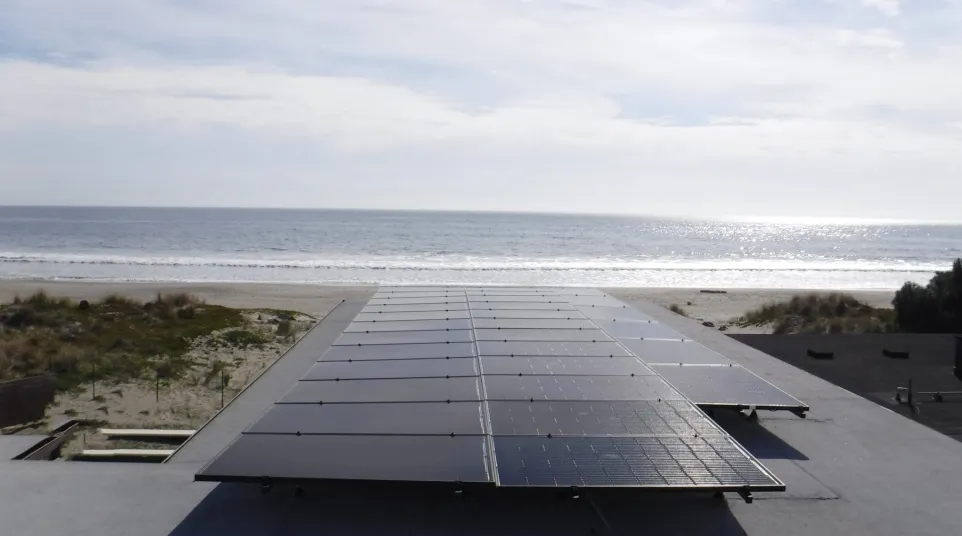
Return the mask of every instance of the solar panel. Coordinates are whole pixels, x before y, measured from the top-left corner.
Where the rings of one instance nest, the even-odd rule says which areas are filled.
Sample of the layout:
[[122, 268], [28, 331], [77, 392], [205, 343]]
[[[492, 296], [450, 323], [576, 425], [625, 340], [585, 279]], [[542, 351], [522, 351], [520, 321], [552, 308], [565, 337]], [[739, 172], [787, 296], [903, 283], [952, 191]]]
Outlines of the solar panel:
[[421, 304], [461, 304], [466, 302], [464, 295], [459, 297], [403, 297], [374, 299], [370, 300], [368, 306], [395, 306]]
[[409, 360], [397, 359], [386, 361], [321, 361], [315, 364], [302, 379], [306, 381], [365, 379], [425, 378], [437, 377], [478, 376], [478, 362], [474, 359], [413, 359]]
[[468, 330], [472, 328], [471, 319], [465, 319], [443, 320], [423, 320], [389, 321], [354, 322], [344, 330], [345, 333], [358, 332], [393, 331], [436, 331], [459, 330]]
[[513, 342], [495, 341], [478, 341], [478, 348], [480, 355], [534, 356], [540, 355], [553, 356], [574, 356], [599, 357], [632, 356], [622, 346], [615, 342], [527, 342], [517, 341]]
[[483, 435], [481, 402], [440, 402], [422, 403], [413, 403], [327, 404], [323, 405], [309, 404], [277, 404], [247, 430], [246, 434], [320, 434], [324, 435], [385, 434], [398, 435]]
[[605, 332], [598, 329], [474, 329], [478, 341], [534, 341], [589, 342], [613, 341]]
[[598, 321], [609, 321], [613, 320], [618, 321], [630, 320], [643, 321], [654, 321], [653, 318], [627, 306], [615, 307], [595, 307], [582, 305], [575, 308], [587, 318]]
[[531, 487], [604, 486], [733, 490], [777, 490], [785, 487], [675, 388], [680, 385], [694, 393], [731, 394], [724, 389], [741, 381], [705, 371], [730, 367], [674, 367], [662, 377], [664, 366], [648, 367], [642, 359], [680, 363], [724, 359], [696, 343], [648, 338], [655, 336], [681, 339], [681, 335], [598, 291], [592, 289], [384, 287], [309, 370], [276, 404], [196, 476], [200, 480], [365, 480], [476, 483]]
[[584, 400], [588, 401], [629, 400], [681, 400], [682, 396], [658, 376], [555, 376], [484, 376], [484, 384], [487, 400]]
[[494, 311], [505, 310], [536, 310], [559, 311], [575, 311], [574, 307], [569, 304], [560, 302], [554, 302], [550, 303], [544, 302], [487, 302], [481, 303], [471, 302], [471, 310], [490, 310]]
[[754, 374], [738, 365], [727, 366], [683, 365], [654, 365], [654, 370], [695, 403], [702, 406], [771, 409], [787, 408], [808, 410], [806, 405]]
[[430, 311], [437, 312], [444, 312], [467, 311], [468, 307], [466, 302], [464, 303], [448, 303], [426, 304], [408, 304], [386, 305], [367, 305], [361, 311], [362, 314], [373, 313], [391, 313], [414, 312], [426, 312]]
[[533, 357], [485, 356], [480, 359], [484, 375], [589, 375], [598, 376], [613, 375], [620, 376], [643, 375], [650, 375], [655, 373], [634, 357], [597, 357], [593, 358], [541, 356]]
[[640, 486], [656, 488], [685, 488], [700, 487], [736, 489], [751, 486], [761, 489], [783, 489], [779, 482], [759, 464], [748, 457], [725, 437], [589, 437], [494, 437], [499, 486], [565, 486]]
[[680, 333], [669, 327], [657, 322], [634, 322], [616, 321], [612, 322], [602, 321], [596, 321], [599, 325], [613, 336], [622, 339], [634, 338], [635, 339], [657, 339], [680, 340], [689, 339]]
[[475, 343], [440, 343], [438, 344], [393, 344], [354, 346], [332, 346], [321, 356], [320, 361], [341, 361], [374, 360], [407, 359], [467, 358], [475, 356]]
[[351, 346], [397, 344], [432, 343], [447, 343], [469, 342], [473, 340], [472, 330], [452, 330], [450, 331], [402, 331], [351, 333], [345, 332], [335, 341], [334, 346]]
[[470, 314], [475, 320], [482, 319], [492, 319], [496, 320], [507, 319], [568, 319], [585, 318], [580, 312], [573, 310], [502, 310], [495, 310], [489, 309], [485, 310], [473, 309]]
[[578, 318], [540, 319], [492, 318], [476, 318], [473, 320], [474, 328], [481, 329], [591, 329], [597, 329], [597, 326], [589, 320]]
[[379, 402], [422, 402], [477, 401], [481, 399], [478, 378], [451, 377], [453, 378], [369, 379], [338, 381], [300, 381], [285, 395], [277, 403], [313, 404]]
[[641, 359], [647, 363], [674, 364], [714, 364], [725, 365], [732, 364], [732, 361], [700, 344], [693, 341], [661, 340], [655, 339], [621, 339], [620, 342]]
[[491, 478], [486, 461], [485, 440], [484, 436], [381, 436], [359, 435], [289, 435], [243, 434], [197, 474], [197, 480], [245, 480], [261, 481], [265, 477], [277, 480], [360, 480], [446, 482], [490, 482]]
[[590, 402], [574, 401], [490, 401], [488, 405], [493, 435], [587, 436], [666, 435], [692, 436], [697, 435], [719, 435], [724, 433], [710, 420], [685, 401], [594, 401]]
[[385, 312], [361, 313], [357, 315], [353, 324], [365, 324], [371, 322], [408, 321], [442, 320], [465, 319], [471, 319], [470, 313], [466, 309], [459, 311], [432, 311], [410, 312]]

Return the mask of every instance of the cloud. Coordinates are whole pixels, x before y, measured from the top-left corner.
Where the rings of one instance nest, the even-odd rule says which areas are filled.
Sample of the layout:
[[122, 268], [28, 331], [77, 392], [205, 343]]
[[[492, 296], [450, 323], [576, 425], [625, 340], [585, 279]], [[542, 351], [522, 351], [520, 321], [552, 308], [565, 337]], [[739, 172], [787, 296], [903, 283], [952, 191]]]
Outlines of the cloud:
[[900, 14], [901, 9], [900, 0], [862, 0], [863, 5], [877, 9], [888, 16], [896, 16]]
[[[581, 210], [589, 201], [577, 184], [587, 181], [609, 191], [623, 190], [640, 174], [669, 181], [657, 188], [661, 196], [688, 196], [687, 206], [714, 207], [711, 185], [723, 183], [740, 192], [746, 204], [770, 206], [775, 213], [811, 211], [778, 192], [779, 176], [858, 191], [866, 181], [883, 190], [875, 204], [841, 202], [837, 210], [888, 212], [904, 200], [904, 180], [943, 188], [962, 161], [962, 100], [962, 41], [947, 22], [960, 19], [958, 7], [945, 6], [942, 12], [908, 12], [888, 21], [840, 3], [783, 2], [776, 13], [762, 0], [736, 3], [694, 0], [684, 2], [408, 0], [309, 2], [305, 0], [167, 3], [33, 1], [18, 3], [0, 22], [0, 79], [18, 82], [0, 85], [0, 136], [28, 138], [66, 152], [96, 139], [122, 144], [129, 154], [143, 154], [148, 141], [172, 163], [206, 171], [194, 183], [270, 169], [268, 156], [241, 165], [257, 145], [285, 154], [277, 160], [292, 188], [302, 188], [317, 167], [337, 168], [345, 180], [324, 182], [332, 199], [344, 200], [373, 184], [384, 190], [388, 177], [402, 177], [406, 185], [387, 199], [405, 207], [425, 206], [425, 196], [448, 191], [445, 207], [500, 208], [504, 201], [476, 190], [469, 204], [449, 183], [465, 176], [518, 189], [525, 180], [557, 210]], [[47, 184], [67, 180], [65, 173], [8, 153], [7, 172], [43, 177]], [[666, 203], [647, 200], [631, 206], [599, 198], [590, 202], [593, 211], [662, 212]], [[114, 164], [75, 151], [72, 167], [100, 171]], [[152, 198], [133, 181], [118, 197], [136, 205]], [[241, 186], [232, 196], [238, 204], [263, 199], [263, 191]], [[18, 189], [16, 198], [37, 203], [41, 193]], [[125, 173], [146, 177], [155, 172], [122, 164]], [[544, 188], [554, 179], [564, 187]]]

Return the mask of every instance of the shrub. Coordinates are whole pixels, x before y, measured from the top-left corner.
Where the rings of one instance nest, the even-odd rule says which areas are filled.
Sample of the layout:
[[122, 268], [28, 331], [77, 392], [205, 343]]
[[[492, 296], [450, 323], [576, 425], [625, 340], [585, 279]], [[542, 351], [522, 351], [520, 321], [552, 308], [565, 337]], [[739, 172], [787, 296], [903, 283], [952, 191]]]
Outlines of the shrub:
[[957, 259], [949, 271], [937, 272], [925, 287], [912, 282], [905, 283], [901, 289], [897, 291], [893, 300], [897, 325], [901, 331], [919, 333], [962, 333], [962, 259]]
[[688, 317], [689, 316], [686, 310], [681, 307], [680, 305], [676, 304], [671, 304], [669, 308], [669, 310], [673, 312], [682, 316]]

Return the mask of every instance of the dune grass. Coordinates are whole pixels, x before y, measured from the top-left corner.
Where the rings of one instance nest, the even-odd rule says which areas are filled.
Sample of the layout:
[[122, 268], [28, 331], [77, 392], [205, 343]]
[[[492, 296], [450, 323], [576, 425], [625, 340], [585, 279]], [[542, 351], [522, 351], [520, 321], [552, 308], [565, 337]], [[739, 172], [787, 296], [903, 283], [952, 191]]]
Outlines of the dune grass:
[[678, 304], [672, 304], [669, 306], [669, 310], [677, 314], [685, 317], [689, 317], [688, 312]]
[[811, 333], [878, 333], [895, 331], [895, 317], [894, 310], [875, 308], [861, 302], [849, 294], [839, 293], [819, 294], [813, 293], [804, 295], [795, 295], [790, 300], [771, 303], [745, 313], [737, 322], [742, 326], [772, 325], [774, 334]]
[[[0, 381], [49, 372], [56, 374], [59, 389], [70, 389], [91, 380], [123, 380], [159, 374], [167, 378], [178, 378], [190, 365], [185, 357], [195, 338], [228, 328], [245, 326], [245, 320], [240, 311], [220, 306], [207, 304], [188, 294], [158, 295], [156, 299], [145, 303], [117, 295], [109, 296], [99, 302], [74, 302], [65, 298], [53, 298], [42, 291], [26, 298], [17, 298], [10, 304], [0, 305]], [[250, 336], [241, 336], [249, 343]]]

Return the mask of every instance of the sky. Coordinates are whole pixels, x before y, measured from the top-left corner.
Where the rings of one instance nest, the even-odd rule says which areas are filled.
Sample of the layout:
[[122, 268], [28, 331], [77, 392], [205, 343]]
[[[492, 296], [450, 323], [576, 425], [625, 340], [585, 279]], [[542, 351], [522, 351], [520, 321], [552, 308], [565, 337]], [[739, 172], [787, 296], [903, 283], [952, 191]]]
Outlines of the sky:
[[0, 205], [236, 206], [548, 211], [691, 216], [826, 217], [962, 221], [962, 0], [489, 0], [0, 0]]

